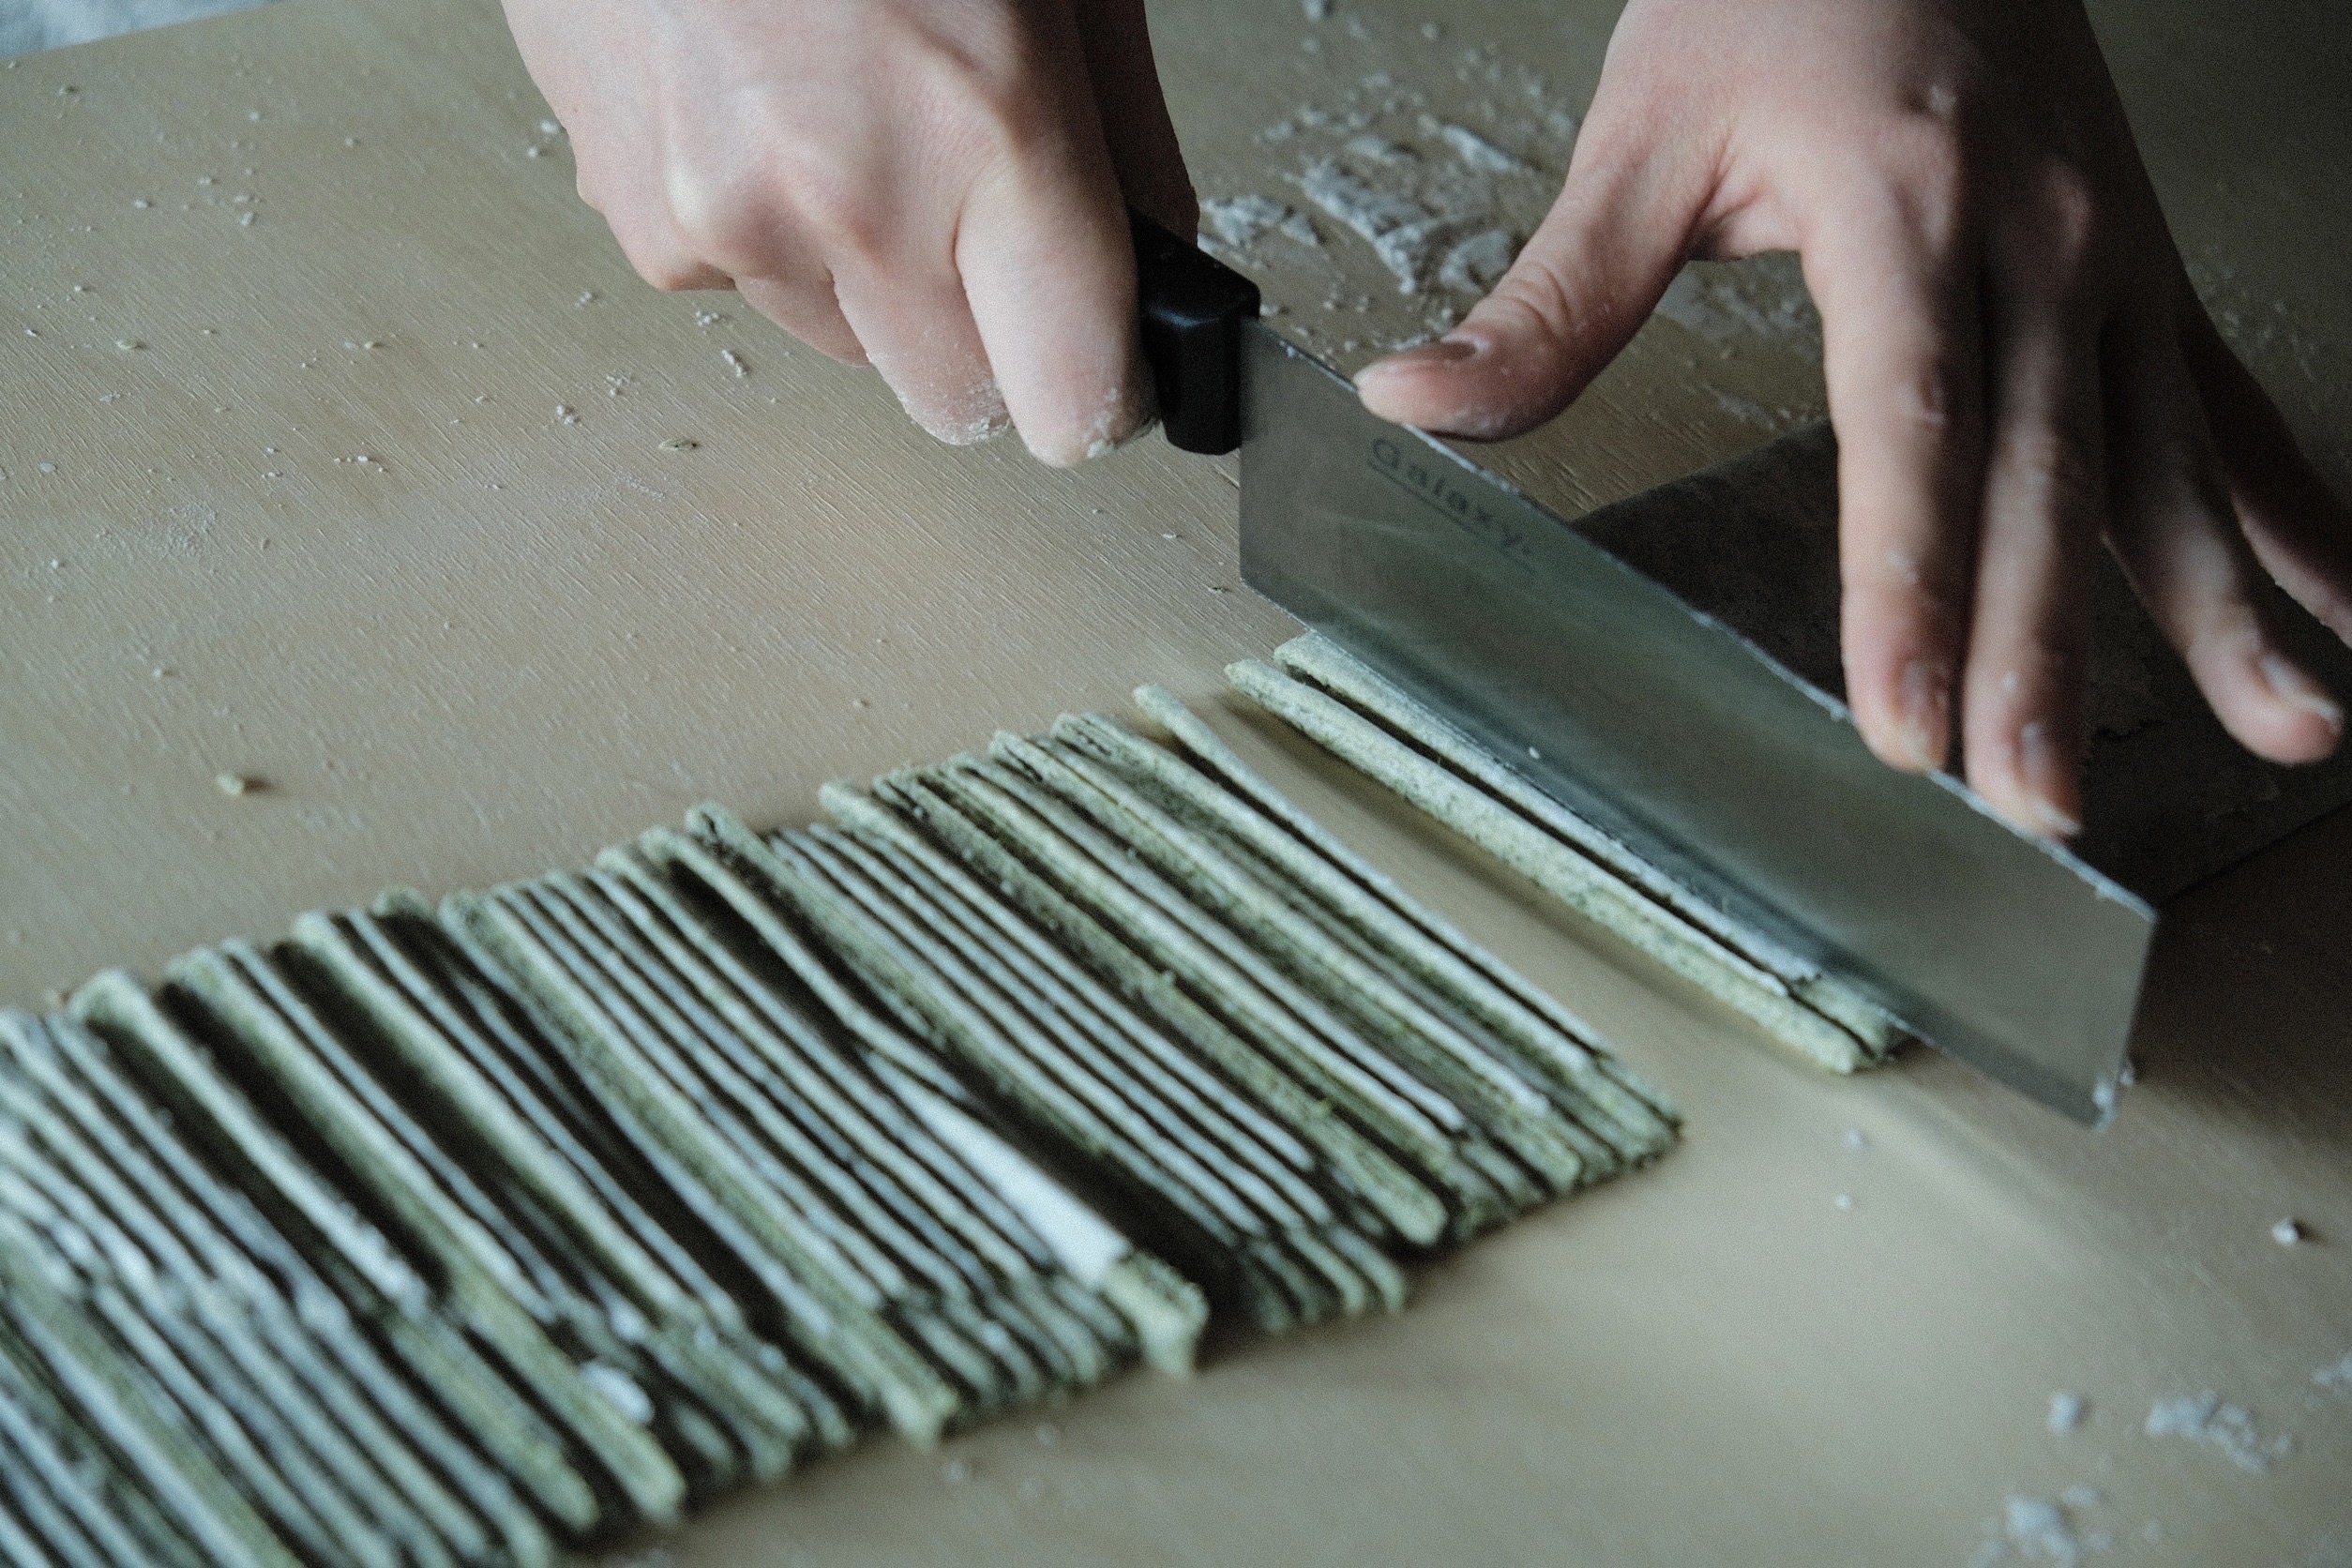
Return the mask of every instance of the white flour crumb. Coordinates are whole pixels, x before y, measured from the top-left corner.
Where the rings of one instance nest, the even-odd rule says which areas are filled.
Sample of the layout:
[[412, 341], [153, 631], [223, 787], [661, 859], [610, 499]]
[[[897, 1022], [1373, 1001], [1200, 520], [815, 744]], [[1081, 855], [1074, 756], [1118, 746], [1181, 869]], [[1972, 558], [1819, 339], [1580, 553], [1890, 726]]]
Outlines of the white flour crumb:
[[972, 1469], [969, 1461], [961, 1458], [948, 1460], [942, 1467], [942, 1479], [952, 1485], [960, 1485], [969, 1482], [972, 1475]]
[[2080, 1426], [2087, 1413], [2088, 1402], [2081, 1394], [2061, 1391], [2051, 1395], [2046, 1419], [2047, 1427], [2054, 1434], [2070, 1434]]
[[1835, 1195], [1832, 1200], [1835, 1207], [1843, 1212], [1852, 1209], [1853, 1199], [1849, 1194], [1840, 1193]]
[[1512, 173], [1527, 172], [1528, 166], [1517, 158], [1492, 144], [1467, 128], [1455, 124], [1446, 124], [1440, 127], [1439, 135], [1466, 165], [1482, 173]]
[[721, 360], [729, 367], [734, 377], [741, 379], [748, 376], [749, 369], [747, 362], [735, 351], [731, 349], [721, 350]]
[[1245, 250], [1271, 231], [1304, 246], [1318, 247], [1321, 241], [1305, 216], [1289, 206], [1259, 194], [1247, 194], [1239, 197], [1203, 201], [1199, 205], [1203, 221], [1219, 240], [1237, 249]]
[[217, 775], [215, 780], [216, 786], [222, 794], [234, 798], [256, 792], [263, 787], [262, 780], [234, 773], [224, 772]]
[[2292, 1438], [2284, 1434], [2266, 1440], [2258, 1434], [2250, 1412], [2241, 1406], [2224, 1403], [2218, 1395], [2208, 1390], [2196, 1395], [2160, 1399], [2151, 1406], [2144, 1429], [2149, 1437], [2175, 1436], [2187, 1438], [2217, 1448], [2240, 1469], [2259, 1472], [2292, 1451]]
[[1685, 266], [1671, 282], [1654, 310], [1713, 343], [1724, 344], [1746, 336], [1793, 342], [1818, 356], [1821, 326], [1802, 280], [1801, 266], [1793, 257], [1767, 256], [1730, 265], [1699, 264]]
[[2307, 1230], [2295, 1217], [2287, 1216], [2277, 1220], [2269, 1229], [2270, 1238], [2281, 1246], [2294, 1246], [2304, 1241], [2308, 1235]]
[[2066, 1488], [2060, 1495], [2060, 1500], [2068, 1509], [2081, 1511], [2100, 1507], [2103, 1502], [2103, 1495], [2095, 1488], [2085, 1485], [2077, 1485]]
[[2312, 1380], [2315, 1385], [2352, 1396], [2352, 1351], [2347, 1351], [2340, 1361], [2319, 1368], [2314, 1374]]
[[1870, 1146], [1868, 1137], [1859, 1128], [1849, 1128], [1845, 1132], [1843, 1140], [1847, 1150], [1857, 1153], [1866, 1152]]
[[1505, 275], [1515, 259], [1517, 246], [1509, 232], [1494, 228], [1472, 235], [1453, 246], [1440, 264], [1438, 279], [1444, 287], [1460, 293], [1484, 294]]
[[2003, 1531], [2007, 1544], [2028, 1560], [2043, 1559], [2068, 1564], [2078, 1562], [2084, 1548], [2076, 1539], [2059, 1504], [2047, 1500], [2013, 1495], [2004, 1503]]
[[1344, 149], [1349, 154], [1382, 164], [1407, 166], [1419, 162], [1418, 155], [1411, 150], [1376, 135], [1367, 133], [1355, 136], [1347, 143]]
[[1041, 1446], [1051, 1447], [1057, 1445], [1060, 1440], [1060, 1433], [1058, 1427], [1049, 1422], [1039, 1425], [1034, 1434], [1035, 1440]]
[[1410, 196], [1370, 185], [1328, 159], [1310, 163], [1297, 183], [1314, 204], [1364, 238], [1397, 280], [1400, 294], [1418, 294], [1426, 287], [1429, 253], [1444, 223], [1438, 216]]
[[1313, 22], [1320, 22], [1327, 19], [1330, 13], [1330, 0], [1302, 0], [1302, 9], [1306, 20]]

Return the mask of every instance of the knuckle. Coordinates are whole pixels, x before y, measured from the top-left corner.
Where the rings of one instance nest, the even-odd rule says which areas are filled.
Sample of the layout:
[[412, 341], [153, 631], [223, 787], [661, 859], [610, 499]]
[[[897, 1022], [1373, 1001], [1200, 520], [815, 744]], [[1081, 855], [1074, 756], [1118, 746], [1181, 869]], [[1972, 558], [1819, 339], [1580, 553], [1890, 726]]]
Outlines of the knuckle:
[[1940, 442], [1952, 430], [1955, 422], [1951, 368], [1940, 361], [1931, 361], [1914, 371], [1892, 379], [1886, 391], [1885, 412], [1907, 430], [1923, 438]]
[[2041, 171], [2035, 178], [2030, 208], [2039, 228], [2046, 262], [2069, 275], [2081, 273], [2089, 261], [2104, 218], [2101, 194], [2092, 180], [2077, 167], [2058, 162]]
[[1906, 116], [1883, 140], [1891, 154], [1883, 177], [1889, 184], [1888, 195], [1903, 224], [1928, 252], [1942, 258], [1960, 250], [1974, 217], [1974, 183], [1971, 154], [1963, 129], [1948, 118], [1927, 113]]
[[2023, 480], [2032, 505], [2067, 527], [2089, 527], [2103, 511], [2103, 488], [2097, 469], [2081, 444], [2056, 428], [2043, 427], [2008, 431], [2002, 438], [1999, 462]]
[[681, 261], [666, 257], [632, 258], [635, 269], [647, 284], [662, 292], [683, 292], [690, 287], [690, 266]]
[[610, 221], [615, 238], [635, 271], [651, 286], [668, 293], [709, 286], [710, 269], [668, 224], [645, 221], [626, 216]]
[[757, 275], [763, 203], [756, 187], [702, 158], [675, 158], [663, 170], [663, 182], [673, 234], [684, 250], [732, 276]]
[[820, 146], [805, 144], [781, 156], [772, 174], [776, 194], [770, 204], [790, 209], [792, 228], [808, 239], [822, 255], [858, 264], [870, 264], [889, 251], [898, 224], [887, 194], [886, 183], [852, 160], [834, 156]]

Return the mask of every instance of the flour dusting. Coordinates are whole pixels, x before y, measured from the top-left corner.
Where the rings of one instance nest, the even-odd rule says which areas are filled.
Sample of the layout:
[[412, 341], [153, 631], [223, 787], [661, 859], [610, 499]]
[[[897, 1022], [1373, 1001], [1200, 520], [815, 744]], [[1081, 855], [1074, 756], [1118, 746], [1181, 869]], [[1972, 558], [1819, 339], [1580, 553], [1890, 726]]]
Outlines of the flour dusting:
[[2214, 1447], [2243, 1470], [2259, 1472], [2292, 1451], [2293, 1438], [2283, 1434], [2265, 1440], [2258, 1432], [2250, 1412], [2241, 1406], [2224, 1402], [2216, 1393], [2207, 1391], [2195, 1395], [2158, 1399], [2152, 1406], [2144, 1426], [2149, 1437], [2179, 1436]]
[[[1290, 318], [1286, 336], [1343, 361], [1359, 351], [1384, 353], [1442, 334], [1505, 275], [1555, 198], [1578, 127], [1574, 106], [1543, 77], [1492, 46], [1431, 49], [1443, 34], [1349, 13], [1345, 50], [1336, 26], [1320, 35], [1333, 45], [1308, 71], [1309, 89], [1295, 109], [1256, 132], [1259, 145], [1286, 150], [1288, 166], [1268, 172], [1289, 189], [1230, 190], [1202, 204], [1203, 248], [1253, 277]], [[1387, 67], [1351, 78], [1342, 62], [1358, 43]], [[1394, 284], [1393, 292], [1366, 288], [1376, 277]], [[1307, 18], [1341, 20], [1335, 7]]]
[[1988, 1533], [1971, 1560], [1972, 1568], [1985, 1568], [2012, 1558], [2077, 1565], [2086, 1555], [2112, 1551], [2113, 1536], [2107, 1530], [2079, 1530], [2073, 1515], [2102, 1503], [2096, 1490], [2083, 1486], [2070, 1487], [2057, 1500], [2017, 1494], [2005, 1499], [2000, 1519], [1988, 1528]]
[[1817, 359], [1822, 346], [1820, 321], [1804, 285], [1800, 264], [1792, 254], [1773, 253], [1737, 263], [1696, 263], [1686, 265], [1676, 277], [1653, 310], [1714, 344], [1726, 345], [1747, 338], [1798, 345]]

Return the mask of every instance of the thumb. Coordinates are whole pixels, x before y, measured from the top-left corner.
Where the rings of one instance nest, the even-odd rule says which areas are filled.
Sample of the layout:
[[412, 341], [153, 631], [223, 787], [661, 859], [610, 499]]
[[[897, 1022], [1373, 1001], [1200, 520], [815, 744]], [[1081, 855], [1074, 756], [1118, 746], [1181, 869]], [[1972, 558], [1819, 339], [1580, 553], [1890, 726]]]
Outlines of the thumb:
[[1578, 143], [1561, 194], [1495, 290], [1441, 339], [1379, 360], [1359, 372], [1355, 382], [1366, 409], [1380, 417], [1449, 435], [1493, 441], [1531, 430], [1565, 409], [1636, 332], [1684, 260], [1698, 216], [1711, 195], [1706, 160], [1674, 157], [1673, 137], [1636, 143], [1631, 135], [1609, 135], [1599, 103]]

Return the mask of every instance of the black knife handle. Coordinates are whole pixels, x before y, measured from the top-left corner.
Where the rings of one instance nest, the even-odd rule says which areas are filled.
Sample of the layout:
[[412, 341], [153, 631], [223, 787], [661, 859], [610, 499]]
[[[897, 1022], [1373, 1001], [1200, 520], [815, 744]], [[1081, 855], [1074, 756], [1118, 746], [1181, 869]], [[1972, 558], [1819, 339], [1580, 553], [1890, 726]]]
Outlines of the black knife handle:
[[1259, 314], [1259, 291], [1252, 281], [1131, 208], [1129, 216], [1137, 260], [1139, 324], [1143, 350], [1154, 379], [1160, 419], [1169, 442], [1181, 450], [1214, 455], [1233, 451], [1241, 443], [1241, 365], [1244, 325]]

